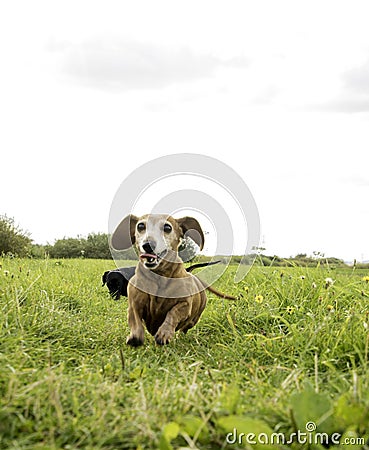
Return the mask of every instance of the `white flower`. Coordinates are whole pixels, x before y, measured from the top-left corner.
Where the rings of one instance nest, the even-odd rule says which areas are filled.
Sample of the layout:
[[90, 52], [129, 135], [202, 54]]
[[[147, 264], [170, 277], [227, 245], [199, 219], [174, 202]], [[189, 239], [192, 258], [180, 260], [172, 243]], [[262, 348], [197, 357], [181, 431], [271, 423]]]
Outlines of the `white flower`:
[[327, 288], [332, 285], [333, 285], [334, 281], [333, 279], [328, 277], [329, 278], [325, 278], [325, 287]]

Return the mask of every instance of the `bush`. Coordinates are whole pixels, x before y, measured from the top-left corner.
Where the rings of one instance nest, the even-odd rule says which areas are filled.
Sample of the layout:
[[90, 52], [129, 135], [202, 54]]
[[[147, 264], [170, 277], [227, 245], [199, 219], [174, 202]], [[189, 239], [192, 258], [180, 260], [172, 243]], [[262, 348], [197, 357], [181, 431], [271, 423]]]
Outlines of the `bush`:
[[[57, 240], [53, 245], [48, 245], [44, 247], [44, 253], [46, 253], [52, 258], [77, 258], [100, 259], [111, 259], [112, 257], [109, 246], [108, 234], [100, 233], [91, 233], [85, 238], [81, 237], [73, 238], [65, 238]], [[119, 259], [136, 259], [135, 249], [131, 248], [119, 253]]]
[[30, 248], [32, 240], [30, 237], [28, 232], [24, 231], [19, 227], [15, 223], [14, 219], [8, 217], [5, 215], [0, 217], [0, 253], [22, 257], [22, 256], [26, 256]]
[[108, 243], [108, 235], [103, 233], [90, 233], [84, 243], [85, 244], [84, 255], [86, 258], [99, 259], [110, 259], [111, 255]]
[[83, 256], [84, 252], [84, 247], [82, 239], [76, 238], [63, 238], [56, 241], [53, 246], [49, 246], [49, 254], [51, 258], [77, 258]]

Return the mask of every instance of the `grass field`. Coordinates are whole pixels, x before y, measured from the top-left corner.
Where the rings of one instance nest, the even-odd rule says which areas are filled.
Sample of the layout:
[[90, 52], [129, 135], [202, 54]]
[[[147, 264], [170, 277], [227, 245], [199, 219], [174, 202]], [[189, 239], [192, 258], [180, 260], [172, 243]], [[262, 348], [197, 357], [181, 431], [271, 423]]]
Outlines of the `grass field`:
[[[114, 266], [111, 261], [91, 260], [26, 260], [0, 258], [0, 390], [1, 398], [0, 421], [0, 448], [5, 449], [215, 449], [324, 448], [316, 437], [327, 438], [326, 448], [364, 448], [369, 435], [369, 371], [368, 364], [369, 330], [369, 272], [350, 269], [331, 269], [325, 266], [312, 269], [292, 268], [254, 267], [243, 281], [237, 285], [232, 282], [236, 268], [231, 266], [215, 286], [222, 291], [240, 296], [238, 301], [223, 300], [209, 293], [207, 307], [199, 323], [186, 335], [180, 334], [166, 347], [155, 346], [153, 337], [147, 334], [144, 346], [140, 348], [127, 347], [126, 299], [116, 302], [110, 299], [106, 287], [101, 287], [101, 274]], [[309, 444], [303, 441], [302, 431], [306, 433]]]

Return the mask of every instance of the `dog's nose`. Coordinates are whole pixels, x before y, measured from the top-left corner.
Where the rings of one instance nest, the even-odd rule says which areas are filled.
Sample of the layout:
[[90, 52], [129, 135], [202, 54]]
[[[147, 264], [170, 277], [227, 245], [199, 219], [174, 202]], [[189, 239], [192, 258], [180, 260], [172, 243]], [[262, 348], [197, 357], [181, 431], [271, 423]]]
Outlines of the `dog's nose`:
[[156, 243], [153, 241], [148, 241], [142, 245], [143, 250], [147, 253], [152, 254], [154, 253], [156, 247]]

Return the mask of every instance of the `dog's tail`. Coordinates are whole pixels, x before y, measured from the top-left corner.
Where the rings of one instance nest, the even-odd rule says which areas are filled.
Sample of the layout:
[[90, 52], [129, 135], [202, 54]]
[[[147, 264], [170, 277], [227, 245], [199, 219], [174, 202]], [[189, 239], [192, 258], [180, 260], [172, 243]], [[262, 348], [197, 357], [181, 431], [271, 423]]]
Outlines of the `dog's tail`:
[[233, 300], [237, 300], [237, 298], [233, 296], [225, 294], [217, 290], [211, 286], [207, 286], [206, 289], [211, 292], [218, 296], [219, 297], [225, 299]]
[[186, 269], [187, 272], [191, 272], [195, 269], [200, 268], [217, 264], [221, 262], [220, 260], [216, 261], [213, 261], [209, 262], [199, 263], [192, 265], [187, 268]]
[[[233, 300], [237, 300], [237, 298], [233, 296], [225, 294], [217, 290], [211, 286], [207, 286], [199, 277], [196, 277], [202, 284], [205, 288], [219, 297], [225, 299]], [[213, 265], [217, 264], [221, 262], [220, 260], [216, 261], [208, 262], [195, 264], [191, 266], [190, 266], [185, 270], [188, 272], [192, 272], [194, 269]]]

